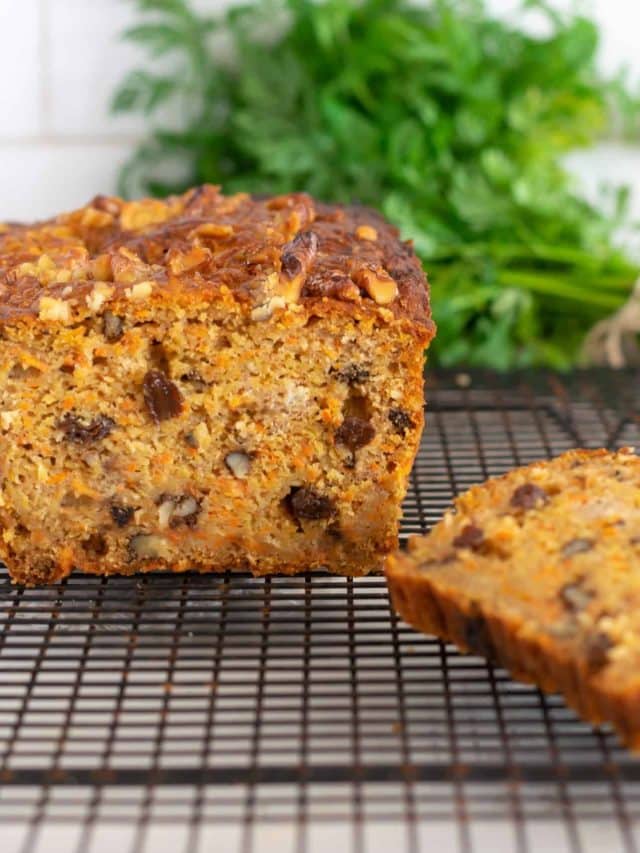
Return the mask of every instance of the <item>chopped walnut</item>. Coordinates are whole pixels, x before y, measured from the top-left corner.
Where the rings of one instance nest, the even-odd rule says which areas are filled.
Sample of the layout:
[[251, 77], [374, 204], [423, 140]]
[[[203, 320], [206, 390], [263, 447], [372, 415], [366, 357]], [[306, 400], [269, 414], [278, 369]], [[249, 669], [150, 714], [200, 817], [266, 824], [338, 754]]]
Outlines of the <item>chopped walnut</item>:
[[111, 263], [112, 277], [115, 282], [131, 285], [138, 283], [152, 280], [154, 273], [153, 267], [145, 262], [136, 252], [125, 246], [121, 246], [116, 253], [111, 255]]
[[306, 231], [300, 233], [289, 243], [284, 246], [281, 255], [281, 273], [279, 287], [279, 294], [288, 302], [295, 302], [299, 299], [305, 279], [316, 257], [318, 250], [318, 238], [314, 231]]
[[102, 195], [96, 195], [89, 204], [92, 209], [108, 213], [113, 217], [119, 216], [122, 204], [123, 204], [119, 198]]
[[200, 225], [193, 229], [188, 235], [188, 239], [192, 240], [198, 237], [205, 237], [221, 239], [227, 239], [233, 236], [234, 230], [231, 225], [219, 224], [208, 222]]
[[590, 538], [575, 538], [565, 543], [561, 549], [561, 555], [565, 558], [569, 558], [578, 554], [585, 553], [593, 549], [596, 541]]
[[168, 528], [174, 508], [173, 498], [169, 496], [161, 502], [158, 508], [158, 524], [160, 528]]
[[82, 226], [90, 228], [105, 228], [111, 226], [114, 218], [112, 214], [105, 210], [100, 210], [93, 206], [89, 206], [84, 210], [80, 221], [81, 221]]
[[124, 324], [122, 318], [114, 314], [110, 311], [105, 311], [103, 318], [103, 324], [102, 328], [103, 334], [107, 341], [112, 342], [118, 341], [122, 337]]
[[170, 205], [159, 200], [151, 199], [144, 199], [137, 201], [123, 203], [120, 216], [120, 223], [123, 229], [128, 230], [138, 230], [150, 225], [158, 224], [164, 222], [171, 216], [174, 211]]
[[353, 272], [351, 277], [359, 287], [366, 291], [371, 298], [379, 305], [387, 305], [393, 302], [398, 295], [398, 288], [394, 279], [390, 276], [388, 272], [381, 267], [370, 267], [364, 266], [357, 269]]
[[595, 596], [594, 592], [584, 586], [584, 578], [580, 577], [574, 581], [563, 585], [559, 591], [559, 597], [565, 609], [571, 613], [576, 614], [586, 609]]
[[44, 296], [40, 298], [39, 311], [39, 318], [44, 321], [58, 321], [63, 323], [67, 323], [71, 320], [71, 315], [69, 303], [57, 298]]
[[229, 470], [236, 478], [241, 479], [245, 478], [249, 474], [251, 461], [249, 456], [246, 453], [239, 451], [238, 451], [227, 454], [224, 461], [226, 466]]
[[132, 285], [132, 287], [127, 289], [126, 292], [127, 297], [132, 301], [142, 301], [146, 299], [151, 295], [154, 285], [152, 281], [142, 281]]
[[364, 224], [357, 227], [355, 231], [355, 234], [358, 239], [368, 241], [376, 241], [378, 237], [378, 233], [376, 229], [369, 225]]
[[180, 275], [184, 273], [195, 269], [205, 264], [212, 258], [212, 254], [208, 249], [198, 246], [194, 246], [187, 251], [171, 250], [167, 257], [167, 262], [170, 272], [174, 275]]
[[168, 559], [170, 556], [170, 550], [168, 544], [164, 538], [155, 534], [139, 533], [129, 539], [128, 548], [130, 560], [161, 559]]
[[178, 498], [175, 503], [175, 508], [171, 520], [172, 526], [177, 526], [178, 523], [184, 523], [190, 527], [194, 527], [197, 522], [197, 517], [200, 512], [200, 502], [192, 496], [184, 495]]
[[318, 247], [318, 238], [314, 231], [307, 231], [299, 234], [289, 243], [283, 247], [281, 258], [281, 264], [282, 272], [290, 279], [299, 275], [307, 269], [313, 261], [317, 253]]
[[205, 422], [200, 422], [192, 431], [193, 435], [198, 447], [204, 449], [208, 448], [211, 443], [211, 434]]
[[97, 282], [94, 286], [91, 292], [86, 298], [87, 305], [90, 311], [94, 313], [98, 313], [105, 302], [113, 296], [114, 291], [113, 287], [103, 282]]
[[0, 412], [0, 425], [3, 429], [8, 430], [13, 426], [14, 422], [17, 422], [20, 416], [19, 410], [7, 410]]
[[251, 319], [255, 322], [263, 322], [269, 320], [273, 315], [275, 311], [286, 307], [286, 301], [284, 297], [280, 296], [273, 296], [263, 304], [258, 306], [251, 311]]
[[188, 494], [178, 495], [163, 494], [157, 500], [158, 505], [159, 526], [163, 528], [167, 527], [176, 528], [183, 524], [189, 527], [193, 528], [197, 526], [198, 517], [201, 509], [199, 500]]

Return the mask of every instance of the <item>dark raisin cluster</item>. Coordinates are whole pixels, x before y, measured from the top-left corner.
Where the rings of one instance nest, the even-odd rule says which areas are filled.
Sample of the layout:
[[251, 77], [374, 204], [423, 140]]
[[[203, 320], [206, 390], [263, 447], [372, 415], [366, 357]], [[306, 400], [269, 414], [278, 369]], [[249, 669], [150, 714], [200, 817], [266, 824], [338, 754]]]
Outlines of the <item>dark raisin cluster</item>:
[[404, 436], [409, 431], [415, 427], [414, 421], [406, 411], [398, 408], [395, 408], [390, 410], [388, 417], [396, 432]]
[[313, 520], [326, 519], [330, 518], [336, 514], [335, 506], [332, 500], [310, 487], [293, 487], [286, 499], [286, 505], [293, 516], [296, 520], [305, 519]]
[[57, 426], [63, 432], [65, 440], [79, 444], [91, 444], [104, 438], [110, 434], [115, 426], [115, 421], [109, 417], [104, 415], [98, 415], [90, 421], [85, 421], [78, 416], [68, 412], [64, 417], [59, 420]]

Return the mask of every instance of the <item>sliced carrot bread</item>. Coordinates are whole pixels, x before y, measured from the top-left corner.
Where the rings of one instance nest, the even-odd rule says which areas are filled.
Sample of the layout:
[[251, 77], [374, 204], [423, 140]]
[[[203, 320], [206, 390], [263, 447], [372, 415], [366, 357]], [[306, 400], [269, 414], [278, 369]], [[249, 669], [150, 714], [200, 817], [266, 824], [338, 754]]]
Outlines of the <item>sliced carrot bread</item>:
[[457, 498], [454, 511], [449, 511], [427, 536], [412, 539], [407, 553], [398, 553], [387, 559], [386, 574], [394, 607], [413, 627], [455, 643], [462, 651], [484, 655], [505, 667], [517, 679], [539, 685], [544, 691], [561, 693], [571, 707], [592, 724], [611, 722], [627, 746], [640, 752], [640, 460], [630, 448], [617, 452], [576, 450], [547, 462], [538, 462], [477, 486]]
[[0, 553], [14, 581], [30, 585], [59, 581], [75, 569], [104, 575], [154, 570], [250, 570], [258, 574], [325, 569], [355, 575], [381, 569], [383, 557], [396, 546], [401, 505], [423, 424], [425, 349], [433, 335], [426, 278], [412, 249], [380, 215], [361, 207], [325, 205], [302, 193], [258, 199], [242, 194], [224, 196], [213, 186], [201, 186], [175, 198], [132, 201], [100, 196], [79, 210], [31, 225], [0, 225]]

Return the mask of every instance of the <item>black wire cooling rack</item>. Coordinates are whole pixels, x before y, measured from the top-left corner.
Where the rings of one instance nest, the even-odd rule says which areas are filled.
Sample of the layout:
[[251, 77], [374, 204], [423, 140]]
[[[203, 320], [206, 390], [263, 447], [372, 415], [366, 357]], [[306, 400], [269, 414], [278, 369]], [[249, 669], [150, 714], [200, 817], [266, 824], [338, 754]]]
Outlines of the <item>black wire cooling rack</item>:
[[[640, 816], [640, 764], [621, 749], [610, 732], [582, 725], [559, 699], [513, 682], [498, 668], [413, 632], [392, 614], [382, 577], [353, 580], [323, 575], [259, 579], [238, 575], [166, 575], [100, 579], [74, 575], [59, 586], [29, 590], [14, 588], [0, 569], [0, 848], [4, 853], [218, 851], [233, 853], [398, 852], [635, 850]], [[428, 423], [405, 505], [403, 535], [424, 530], [438, 518], [455, 493], [488, 476], [577, 446], [622, 446], [640, 439], [640, 386], [636, 374], [600, 372], [561, 377], [539, 373], [514, 376], [436, 374], [428, 378]]]

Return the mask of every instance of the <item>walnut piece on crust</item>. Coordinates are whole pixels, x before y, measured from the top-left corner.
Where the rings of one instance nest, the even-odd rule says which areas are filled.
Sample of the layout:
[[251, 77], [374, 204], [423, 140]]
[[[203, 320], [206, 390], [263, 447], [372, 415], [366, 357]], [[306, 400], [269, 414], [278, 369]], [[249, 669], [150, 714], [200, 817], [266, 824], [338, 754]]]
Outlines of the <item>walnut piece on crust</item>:
[[85, 207], [44, 222], [4, 226], [0, 231], [0, 325], [31, 317], [69, 325], [88, 316], [127, 302], [170, 301], [197, 290], [199, 297], [210, 302], [228, 299], [241, 304], [259, 318], [270, 316], [269, 304], [282, 311], [292, 304], [310, 308], [317, 299], [329, 299], [336, 310], [357, 315], [371, 314], [383, 305], [398, 319], [405, 319], [427, 343], [434, 333], [424, 275], [411, 247], [398, 239], [397, 231], [378, 214], [366, 208], [319, 204], [303, 193], [260, 199], [242, 193], [226, 197], [215, 186], [205, 185], [165, 200], [147, 199], [127, 202], [115, 197], [97, 196]]

